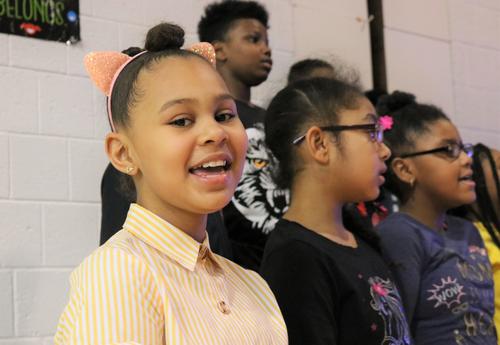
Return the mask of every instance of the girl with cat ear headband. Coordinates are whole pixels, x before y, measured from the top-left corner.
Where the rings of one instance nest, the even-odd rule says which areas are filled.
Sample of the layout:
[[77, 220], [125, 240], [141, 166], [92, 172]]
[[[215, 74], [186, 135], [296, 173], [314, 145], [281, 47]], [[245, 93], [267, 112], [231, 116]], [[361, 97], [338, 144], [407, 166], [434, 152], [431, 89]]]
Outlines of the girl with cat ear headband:
[[146, 41], [146, 51], [132, 58], [114, 52], [92, 53], [85, 58], [90, 77], [108, 97], [108, 113], [114, 130], [106, 136], [106, 151], [115, 168], [132, 176], [137, 193], [137, 203], [131, 205], [123, 228], [102, 246], [94, 252], [72, 273], [70, 300], [61, 317], [55, 339], [56, 344], [111, 344], [117, 343], [153, 345], [170, 344], [287, 344], [287, 332], [276, 300], [265, 282], [254, 272], [248, 271], [211, 251], [205, 229], [207, 214], [220, 209], [230, 201], [242, 172], [247, 143], [245, 131], [237, 115], [236, 106], [223, 81], [213, 67], [215, 59], [213, 48], [206, 43], [182, 50], [184, 32], [179, 26], [164, 23], [150, 29]]

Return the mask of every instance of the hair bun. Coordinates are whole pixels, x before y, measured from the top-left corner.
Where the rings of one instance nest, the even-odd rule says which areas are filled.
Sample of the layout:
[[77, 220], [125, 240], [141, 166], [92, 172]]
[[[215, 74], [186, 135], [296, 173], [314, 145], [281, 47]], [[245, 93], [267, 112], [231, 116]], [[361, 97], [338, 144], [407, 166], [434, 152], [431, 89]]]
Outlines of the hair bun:
[[149, 30], [146, 37], [145, 47], [146, 51], [155, 52], [171, 49], [179, 49], [183, 46], [184, 42], [184, 37], [185, 33], [183, 29], [179, 26], [175, 24], [169, 23], [162, 23], [155, 26]]
[[127, 55], [131, 57], [132, 57], [142, 52], [143, 50], [142, 48], [136, 47], [130, 47], [122, 51], [122, 53]]
[[377, 105], [377, 107], [379, 114], [389, 114], [397, 111], [407, 106], [416, 104], [416, 99], [415, 95], [408, 93], [400, 91], [395, 91], [389, 95], [385, 95], [381, 97]]

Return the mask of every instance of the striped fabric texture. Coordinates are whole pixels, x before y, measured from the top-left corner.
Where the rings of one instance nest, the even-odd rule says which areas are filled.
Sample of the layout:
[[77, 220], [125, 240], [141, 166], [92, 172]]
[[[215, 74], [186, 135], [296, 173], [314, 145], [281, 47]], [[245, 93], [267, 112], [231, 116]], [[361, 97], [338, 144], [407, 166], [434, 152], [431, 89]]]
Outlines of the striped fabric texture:
[[208, 238], [201, 244], [185, 233], [139, 205], [132, 203], [122, 230], [83, 261], [81, 265], [72, 272], [70, 279], [71, 288], [70, 299], [60, 319], [55, 338], [55, 345], [64, 344], [140, 344], [144, 345], [169, 344], [225, 344], [229, 345], [262, 344], [287, 344], [286, 327], [274, 296], [265, 282], [257, 274], [213, 253], [208, 246]]

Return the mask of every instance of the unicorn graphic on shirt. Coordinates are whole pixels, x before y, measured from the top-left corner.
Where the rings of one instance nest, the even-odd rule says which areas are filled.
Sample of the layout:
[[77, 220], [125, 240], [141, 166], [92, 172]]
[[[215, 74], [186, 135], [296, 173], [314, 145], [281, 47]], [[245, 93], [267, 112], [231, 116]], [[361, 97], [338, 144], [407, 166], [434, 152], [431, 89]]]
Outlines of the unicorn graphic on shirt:
[[368, 278], [368, 282], [370, 286], [370, 292], [371, 298], [370, 305], [379, 315], [383, 319], [385, 335], [381, 345], [406, 345], [410, 344], [410, 335], [406, 319], [402, 307], [400, 296], [394, 285], [389, 279], [385, 280], [376, 276]]

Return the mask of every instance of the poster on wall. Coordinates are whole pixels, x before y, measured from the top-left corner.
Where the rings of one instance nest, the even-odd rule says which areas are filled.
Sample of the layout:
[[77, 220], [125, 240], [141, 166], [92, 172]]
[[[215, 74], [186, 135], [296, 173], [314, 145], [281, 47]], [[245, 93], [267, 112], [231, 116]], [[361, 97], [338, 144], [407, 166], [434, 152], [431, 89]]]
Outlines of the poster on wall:
[[64, 42], [70, 44], [78, 42], [80, 38], [79, 0], [0, 0], [0, 32], [22, 36], [55, 41]]

